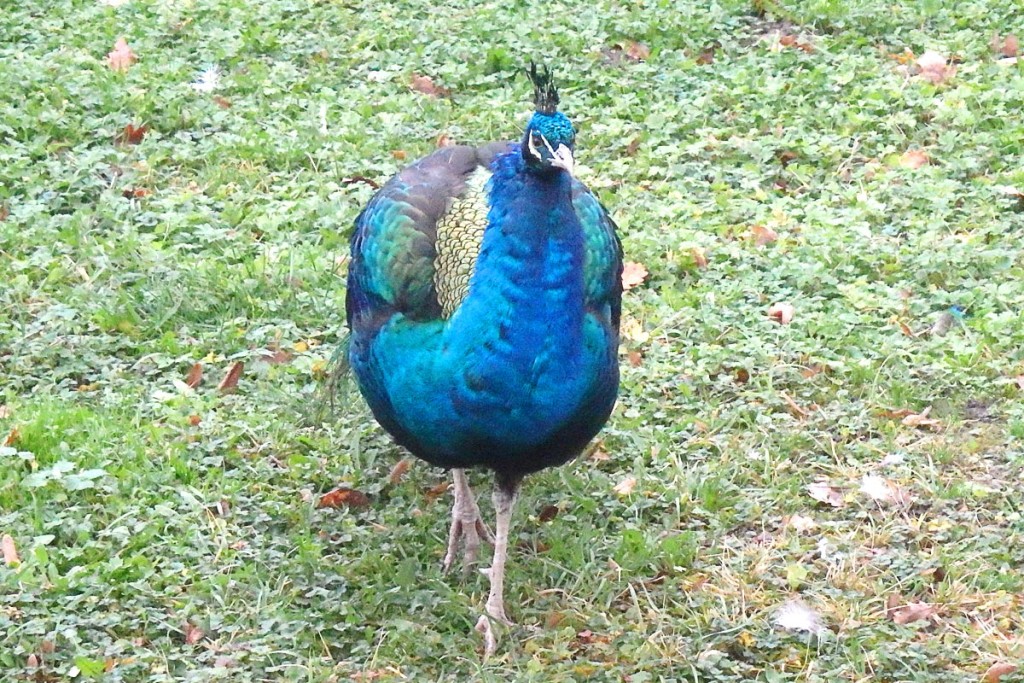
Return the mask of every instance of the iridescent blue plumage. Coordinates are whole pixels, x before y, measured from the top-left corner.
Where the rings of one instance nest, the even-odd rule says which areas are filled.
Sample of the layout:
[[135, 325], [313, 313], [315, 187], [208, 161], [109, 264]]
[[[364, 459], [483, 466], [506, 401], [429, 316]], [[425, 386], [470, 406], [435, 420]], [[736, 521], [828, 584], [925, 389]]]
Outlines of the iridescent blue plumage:
[[[488, 615], [504, 620], [500, 585], [508, 516], [516, 489], [524, 474], [563, 463], [578, 454], [606, 422], [615, 401], [618, 384], [617, 348], [621, 289], [621, 251], [612, 220], [594, 196], [571, 175], [575, 133], [568, 119], [554, 109], [558, 99], [548, 75], [533, 73], [537, 107], [521, 142], [441, 149], [402, 171], [379, 191], [356, 220], [346, 309], [352, 334], [349, 360], [361, 390], [379, 423], [414, 455], [445, 468], [487, 467], [497, 474], [498, 533]], [[460, 513], [471, 526], [481, 527], [475, 502], [458, 499], [469, 488], [456, 474], [456, 514], [446, 565], [460, 534], [466, 538], [467, 557], [475, 553], [475, 532], [459, 526]], [[453, 269], [461, 257], [470, 274], [466, 289]], [[438, 251], [452, 246], [466, 252], [439, 259]], [[459, 223], [463, 219], [484, 221], [479, 231]], [[493, 649], [493, 635], [485, 624], [489, 650]]]

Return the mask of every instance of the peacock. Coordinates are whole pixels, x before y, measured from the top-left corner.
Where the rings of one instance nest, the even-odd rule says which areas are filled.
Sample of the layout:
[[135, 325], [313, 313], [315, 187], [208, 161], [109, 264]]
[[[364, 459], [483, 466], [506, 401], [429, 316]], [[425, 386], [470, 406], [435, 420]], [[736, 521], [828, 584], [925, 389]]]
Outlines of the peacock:
[[[533, 85], [535, 110], [520, 141], [444, 147], [406, 167], [378, 190], [355, 220], [346, 301], [350, 338], [348, 358], [359, 388], [377, 421], [400, 445], [425, 462], [452, 470], [454, 499], [444, 570], [450, 569], [461, 547], [464, 568], [474, 564], [482, 540], [494, 545], [488, 600], [475, 628], [483, 634], [485, 657], [496, 651], [496, 624], [509, 625], [502, 594], [512, 510], [524, 475], [567, 462], [580, 453], [605, 424], [617, 398], [619, 375], [617, 355], [621, 299], [622, 248], [612, 218], [596, 197], [574, 175], [575, 129], [558, 107], [559, 96], [550, 70], [531, 63], [527, 73]], [[479, 466], [494, 472], [493, 502], [496, 518], [493, 535], [484, 523], [464, 470]]]

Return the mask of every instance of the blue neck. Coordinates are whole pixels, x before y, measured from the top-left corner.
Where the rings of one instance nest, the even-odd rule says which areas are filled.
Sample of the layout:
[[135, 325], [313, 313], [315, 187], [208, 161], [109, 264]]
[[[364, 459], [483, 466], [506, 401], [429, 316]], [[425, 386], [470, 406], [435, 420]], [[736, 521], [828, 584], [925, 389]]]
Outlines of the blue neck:
[[518, 381], [529, 382], [531, 375], [541, 370], [540, 364], [562, 363], [565, 372], [575, 371], [582, 343], [584, 311], [584, 284], [582, 276], [584, 249], [582, 229], [572, 204], [570, 175], [560, 170], [539, 174], [526, 169], [521, 153], [513, 152], [496, 160], [488, 189], [491, 206], [482, 245], [466, 299], [449, 321], [448, 334], [453, 347], [464, 346], [467, 353], [484, 352], [491, 358], [497, 356]]

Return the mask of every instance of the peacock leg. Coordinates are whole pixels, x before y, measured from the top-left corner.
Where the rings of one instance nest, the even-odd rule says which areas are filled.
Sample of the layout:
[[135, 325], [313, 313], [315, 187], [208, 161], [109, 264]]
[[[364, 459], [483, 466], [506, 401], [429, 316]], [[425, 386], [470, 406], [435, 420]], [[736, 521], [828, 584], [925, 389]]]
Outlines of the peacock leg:
[[480, 617], [475, 628], [483, 634], [485, 643], [485, 657], [491, 656], [496, 650], [497, 640], [494, 630], [494, 622], [507, 626], [511, 623], [505, 613], [503, 595], [503, 584], [511, 517], [518, 490], [519, 481], [508, 483], [499, 481], [493, 492], [493, 501], [496, 514], [496, 524], [493, 561], [490, 570], [483, 570], [490, 580], [490, 591], [486, 606], [486, 613]]
[[443, 563], [443, 569], [446, 573], [452, 566], [461, 541], [463, 545], [463, 557], [464, 571], [468, 573], [471, 565], [476, 559], [482, 538], [489, 543], [493, 543], [493, 536], [482, 520], [478, 506], [463, 469], [453, 469], [454, 491], [454, 502], [447, 550]]

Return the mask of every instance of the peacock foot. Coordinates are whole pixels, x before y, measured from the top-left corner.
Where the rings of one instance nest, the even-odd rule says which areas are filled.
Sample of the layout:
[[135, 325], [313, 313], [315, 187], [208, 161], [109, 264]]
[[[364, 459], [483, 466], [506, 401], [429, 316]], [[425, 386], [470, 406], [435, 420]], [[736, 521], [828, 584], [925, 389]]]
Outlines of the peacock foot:
[[476, 501], [463, 470], [455, 469], [453, 473], [454, 483], [454, 500], [448, 546], [443, 562], [443, 571], [448, 572], [453, 564], [460, 545], [463, 549], [463, 563], [464, 573], [468, 574], [472, 565], [476, 560], [482, 540], [494, 544], [493, 536], [483, 521]]
[[484, 657], [487, 658], [491, 656], [495, 653], [497, 646], [497, 641], [496, 626], [509, 627], [512, 623], [505, 614], [504, 607], [501, 602], [493, 603], [489, 599], [486, 608], [486, 613], [480, 616], [476, 625], [475, 629], [483, 635], [484, 641]]

